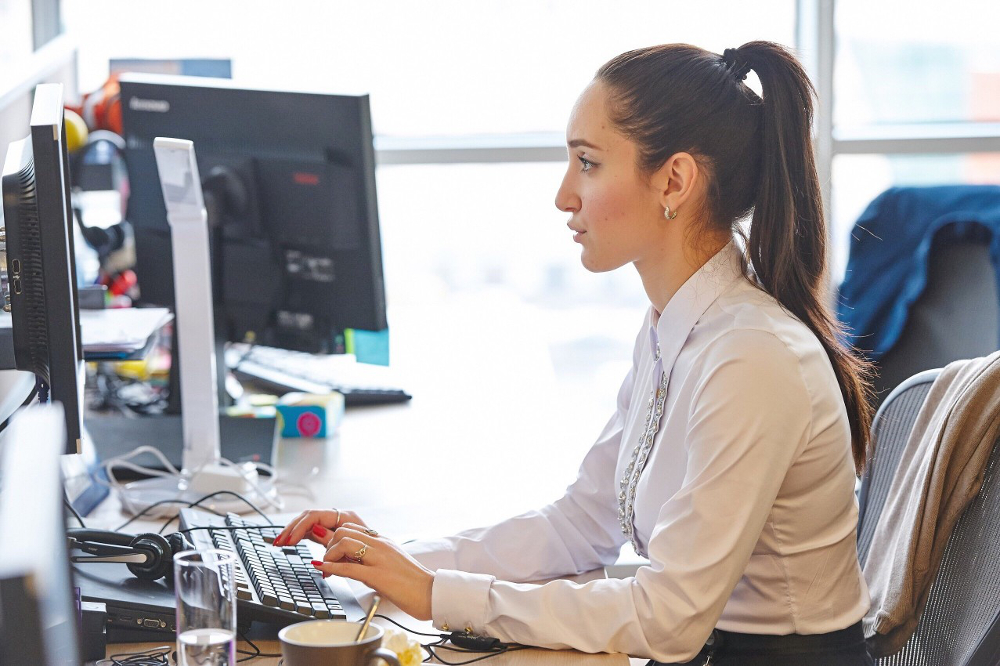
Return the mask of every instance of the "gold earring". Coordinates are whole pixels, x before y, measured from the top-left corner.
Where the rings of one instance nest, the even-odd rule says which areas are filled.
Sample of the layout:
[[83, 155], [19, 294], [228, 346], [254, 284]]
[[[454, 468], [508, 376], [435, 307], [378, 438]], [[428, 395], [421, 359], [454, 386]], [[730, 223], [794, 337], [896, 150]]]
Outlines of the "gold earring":
[[675, 211], [671, 214], [669, 206], [665, 206], [664, 217], [669, 220], [674, 220], [677, 216], [677, 211]]

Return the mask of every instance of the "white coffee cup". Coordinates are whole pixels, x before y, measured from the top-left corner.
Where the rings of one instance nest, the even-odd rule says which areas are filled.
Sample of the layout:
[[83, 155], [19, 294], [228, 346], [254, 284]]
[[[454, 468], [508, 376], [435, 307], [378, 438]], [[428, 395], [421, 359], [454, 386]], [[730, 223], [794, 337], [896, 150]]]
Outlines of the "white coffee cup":
[[278, 636], [281, 646], [284, 666], [367, 666], [377, 663], [377, 659], [383, 659], [392, 666], [400, 666], [396, 653], [380, 647], [384, 630], [372, 623], [360, 641], [356, 639], [362, 623], [343, 620], [311, 620], [287, 626], [280, 630]]

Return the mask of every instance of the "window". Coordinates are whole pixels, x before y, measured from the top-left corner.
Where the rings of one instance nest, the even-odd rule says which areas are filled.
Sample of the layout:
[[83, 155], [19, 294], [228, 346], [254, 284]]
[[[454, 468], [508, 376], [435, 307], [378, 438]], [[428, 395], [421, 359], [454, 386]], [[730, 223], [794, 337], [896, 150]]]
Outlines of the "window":
[[[397, 164], [387, 149], [379, 153], [378, 188], [390, 324], [397, 331], [442, 325], [441, 312], [465, 309], [487, 319], [482, 325], [516, 327], [531, 334], [516, 338], [545, 354], [557, 372], [560, 390], [574, 398], [574, 418], [584, 419], [594, 437], [612, 410], [617, 389], [629, 365], [635, 332], [648, 302], [633, 268], [595, 276], [582, 268], [562, 215], [552, 203], [565, 166], [564, 131], [570, 108], [597, 68], [612, 56], [635, 47], [673, 41], [690, 42], [718, 52], [758, 38], [793, 45], [796, 21], [794, 0], [768, 0], [751, 4], [714, 0], [698, 3], [669, 3], [658, 0], [524, 0], [465, 2], [458, 0], [355, 2], [304, 0], [283, 4], [253, 0], [148, 2], [105, 0], [97, 13], [87, 0], [63, 0], [67, 28], [79, 36], [80, 89], [93, 90], [106, 79], [109, 58], [231, 57], [235, 79], [267, 87], [371, 93], [376, 145], [406, 150], [408, 164]], [[442, 155], [442, 144], [482, 149], [466, 156]], [[456, 159], [488, 163], [445, 164]], [[571, 442], [579, 452], [591, 442]]]
[[1000, 4], [989, 0], [971, 0], [955, 3], [920, 3], [893, 1], [873, 3], [862, 0], [839, 0], [836, 11], [837, 49], [835, 81], [835, 124], [842, 126], [1000, 121], [1000, 53], [995, 26], [1000, 22]]
[[836, 41], [836, 55], [828, 70], [817, 75], [833, 79], [833, 112], [832, 149], [826, 159], [832, 160], [831, 215], [834, 252], [833, 278], [840, 279], [846, 266], [849, 231], [869, 202], [885, 189], [894, 185], [982, 184], [1000, 182], [1000, 52], [996, 48], [995, 25], [1000, 17], [1000, 4], [983, 0], [947, 4], [900, 2], [867, 3], [860, 0], [836, 1], [835, 32], [827, 34]]
[[[232, 57], [234, 77], [266, 86], [370, 92], [376, 133], [385, 136], [473, 135], [536, 132], [562, 132], [572, 104], [595, 70], [609, 58], [631, 48], [670, 41], [690, 42], [718, 52], [752, 39], [770, 39], [789, 44], [793, 43], [795, 19], [793, 0], [770, 0], [743, 6], [720, 0], [697, 3], [668, 3], [656, 0], [610, 3], [600, 0], [519, 0], [467, 2], [452, 0], [357, 2], [302, 0], [289, 4], [248, 0], [145, 2], [104, 0], [101, 12], [94, 12], [88, 0], [63, 0], [67, 26], [80, 36], [81, 88], [94, 89], [107, 77], [107, 60], [112, 57]], [[108, 30], [107, 16], [114, 16], [114, 30]]]

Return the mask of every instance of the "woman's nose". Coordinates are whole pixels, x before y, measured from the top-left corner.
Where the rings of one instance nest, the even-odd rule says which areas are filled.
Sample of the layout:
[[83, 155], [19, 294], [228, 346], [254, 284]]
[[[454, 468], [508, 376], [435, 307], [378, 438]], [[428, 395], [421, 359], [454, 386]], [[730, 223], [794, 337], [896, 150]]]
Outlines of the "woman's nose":
[[564, 178], [557, 191], [555, 199], [555, 204], [558, 209], [564, 212], [573, 213], [579, 211], [580, 203], [579, 197], [573, 191], [568, 181], [568, 174]]

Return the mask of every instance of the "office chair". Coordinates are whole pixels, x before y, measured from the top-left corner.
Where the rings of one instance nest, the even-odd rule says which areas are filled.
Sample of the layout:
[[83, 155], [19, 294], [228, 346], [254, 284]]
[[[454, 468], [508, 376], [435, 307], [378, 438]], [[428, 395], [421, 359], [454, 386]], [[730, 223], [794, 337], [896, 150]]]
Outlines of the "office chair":
[[[1000, 446], [995, 445], [987, 466], [981, 491], [962, 515], [950, 538], [916, 630], [900, 652], [877, 661], [880, 666], [996, 666], [1000, 661]], [[858, 551], [862, 568], [867, 561], [872, 539], [903, 450], [918, 413], [939, 370], [929, 370], [918, 374], [901, 383], [885, 400], [875, 417], [872, 430], [876, 450], [863, 478], [859, 500]]]
[[876, 364], [878, 373], [874, 381], [877, 405], [901, 382], [921, 371], [942, 367], [956, 360], [986, 356], [997, 350], [1000, 337], [1000, 304], [996, 273], [990, 259], [989, 237], [982, 233], [979, 238], [950, 239], [946, 235], [934, 238], [929, 257], [926, 289], [910, 308], [908, 319], [897, 341]]

